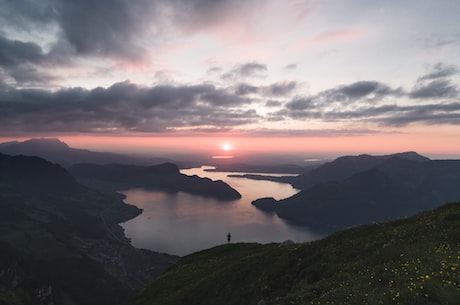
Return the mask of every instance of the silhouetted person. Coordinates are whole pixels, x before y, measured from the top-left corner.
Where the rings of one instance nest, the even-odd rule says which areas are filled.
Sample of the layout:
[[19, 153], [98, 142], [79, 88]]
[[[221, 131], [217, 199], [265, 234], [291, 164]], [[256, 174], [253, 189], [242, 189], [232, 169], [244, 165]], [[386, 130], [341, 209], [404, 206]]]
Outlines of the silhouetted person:
[[231, 236], [230, 232], [228, 232], [227, 236], [227, 240], [229, 244], [231, 241]]

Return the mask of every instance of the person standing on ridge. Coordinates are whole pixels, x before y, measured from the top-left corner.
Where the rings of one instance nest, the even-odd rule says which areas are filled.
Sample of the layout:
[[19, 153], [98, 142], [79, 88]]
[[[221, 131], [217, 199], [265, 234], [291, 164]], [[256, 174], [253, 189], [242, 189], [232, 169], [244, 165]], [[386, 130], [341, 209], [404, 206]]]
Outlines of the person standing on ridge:
[[230, 232], [228, 232], [227, 237], [227, 242], [230, 243], [231, 241], [231, 236]]

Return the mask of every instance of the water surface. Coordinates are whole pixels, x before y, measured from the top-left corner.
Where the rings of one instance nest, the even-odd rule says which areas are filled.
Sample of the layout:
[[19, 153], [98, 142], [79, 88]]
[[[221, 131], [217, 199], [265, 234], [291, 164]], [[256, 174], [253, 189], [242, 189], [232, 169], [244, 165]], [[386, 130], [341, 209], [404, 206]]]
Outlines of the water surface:
[[289, 239], [295, 241], [309, 241], [319, 237], [305, 228], [289, 225], [275, 215], [268, 214], [258, 210], [250, 204], [253, 200], [263, 197], [272, 197], [280, 199], [292, 196], [299, 191], [288, 184], [266, 181], [227, 177], [230, 174], [244, 174], [246, 173], [212, 172], [205, 171], [206, 167], [181, 170], [184, 174], [208, 177], [214, 180], [223, 180], [241, 193], [242, 198], [234, 201], [222, 201], [210, 198], [188, 194], [183, 192], [171, 193], [141, 189], [133, 189], [121, 192], [127, 196], [125, 201], [144, 209], [143, 213], [137, 217], [123, 224], [127, 237], [131, 238], [133, 246], [182, 256], [227, 242], [227, 232], [231, 233], [233, 242], [257, 242], [261, 243], [280, 242]]

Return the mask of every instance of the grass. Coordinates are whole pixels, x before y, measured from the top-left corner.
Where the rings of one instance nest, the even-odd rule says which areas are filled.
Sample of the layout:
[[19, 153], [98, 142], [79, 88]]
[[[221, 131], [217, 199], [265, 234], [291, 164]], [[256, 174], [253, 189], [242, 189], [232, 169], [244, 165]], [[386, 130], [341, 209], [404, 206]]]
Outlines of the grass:
[[288, 246], [276, 244], [233, 244], [220, 246], [184, 257], [143, 292], [126, 304], [132, 305], [157, 304], [167, 305], [191, 304], [251, 304], [258, 305], [281, 304], [417, 304], [421, 305], [448, 304], [459, 304], [460, 296], [460, 203], [451, 203], [437, 209], [406, 219], [354, 228], [336, 233], [322, 240]]

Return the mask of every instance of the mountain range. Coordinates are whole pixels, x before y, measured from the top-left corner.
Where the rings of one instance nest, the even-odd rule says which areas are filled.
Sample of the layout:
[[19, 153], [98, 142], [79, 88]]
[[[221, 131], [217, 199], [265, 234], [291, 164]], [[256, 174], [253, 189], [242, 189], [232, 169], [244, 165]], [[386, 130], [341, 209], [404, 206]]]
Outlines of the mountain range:
[[[281, 244], [230, 244], [198, 252], [182, 258], [132, 247], [119, 224], [141, 213], [139, 208], [123, 203], [123, 197], [112, 190], [128, 187], [145, 187], [173, 191], [181, 191], [210, 196], [240, 196], [224, 182], [182, 175], [176, 165], [167, 163], [152, 166], [82, 163], [70, 165], [66, 168], [36, 156], [0, 154], [0, 305], [52, 304], [57, 305], [123, 304], [132, 305], [155, 304], [255, 304], [361, 304], [454, 304], [459, 299], [460, 203], [454, 203], [405, 219], [410, 216], [460, 198], [460, 160], [432, 160], [410, 152], [383, 156], [366, 155], [342, 157], [295, 177], [271, 177], [266, 179], [288, 182], [303, 190], [292, 197], [278, 201], [268, 197], [252, 203], [264, 211], [277, 214], [287, 221], [332, 234], [322, 240], [299, 244], [288, 241]], [[395, 221], [357, 227], [362, 224], [385, 221], [395, 218], [405, 218]], [[63, 147], [62, 142], [53, 140], [50, 144]], [[16, 144], [0, 144], [2, 149]], [[348, 227], [355, 227], [344, 231], [338, 231]]]
[[43, 158], [52, 162], [57, 163], [64, 167], [67, 167], [79, 163], [105, 164], [110, 163], [131, 164], [144, 165], [155, 164], [167, 162], [171, 162], [171, 160], [166, 158], [154, 158], [138, 157], [122, 154], [107, 152], [97, 152], [84, 149], [73, 148], [56, 138], [34, 138], [22, 142], [16, 141], [0, 143], [0, 153], [11, 155], [20, 155], [35, 156]]
[[134, 248], [123, 234], [123, 229], [118, 224], [139, 214], [142, 210], [123, 202], [120, 195], [98, 191], [79, 184], [65, 169], [58, 165], [37, 157], [0, 155], [0, 304], [75, 304], [79, 305], [104, 304], [119, 304], [124, 299], [145, 286], [176, 261], [177, 257]]
[[[81, 183], [90, 187], [108, 191], [114, 191], [137, 187], [166, 190], [172, 192], [182, 191], [193, 194], [216, 198], [222, 200], [234, 200], [242, 197], [238, 192], [222, 181], [213, 181], [207, 178], [201, 178], [197, 176], [188, 176], [180, 173], [178, 166], [163, 158], [140, 158], [127, 155], [103, 152], [95, 152], [87, 150], [72, 148], [58, 139], [50, 138], [32, 139], [22, 142], [8, 142], [0, 144], [0, 153], [11, 155], [21, 155], [39, 157], [60, 165], [66, 168]], [[48, 179], [47, 175], [38, 170], [32, 178], [34, 180], [38, 174], [44, 180]], [[27, 164], [23, 164], [23, 168], [27, 168]], [[192, 162], [184, 162], [189, 164]]]
[[195, 175], [191, 176], [181, 174], [177, 165], [170, 163], [158, 164], [160, 165], [145, 166], [114, 164], [99, 165], [93, 164], [77, 164], [68, 168], [69, 172], [81, 182], [86, 185], [100, 189], [117, 190], [132, 188], [144, 188], [159, 189], [174, 192], [181, 191], [193, 194], [198, 195], [216, 198], [222, 200], [233, 200], [241, 198], [241, 194], [237, 191], [221, 180], [215, 181], [208, 178], [202, 178]]
[[281, 180], [303, 190], [292, 197], [277, 201], [272, 198], [262, 198], [252, 202], [256, 207], [262, 210], [275, 213], [287, 221], [324, 232], [331, 232], [348, 227], [413, 215], [418, 212], [436, 207], [446, 202], [460, 200], [460, 160], [431, 160], [413, 152], [390, 155], [380, 156], [372, 156], [366, 155], [342, 157], [321, 166], [305, 174], [294, 177], [270, 178], [272, 180]]

